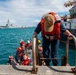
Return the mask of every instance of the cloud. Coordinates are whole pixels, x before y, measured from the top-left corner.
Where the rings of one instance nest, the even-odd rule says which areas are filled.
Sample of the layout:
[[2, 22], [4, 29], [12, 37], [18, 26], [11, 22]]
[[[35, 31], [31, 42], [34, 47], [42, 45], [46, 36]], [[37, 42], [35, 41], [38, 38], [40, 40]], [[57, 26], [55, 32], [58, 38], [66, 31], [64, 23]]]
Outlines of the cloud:
[[[0, 1], [0, 16], [1, 20], [0, 21], [0, 25], [5, 25], [8, 19], [12, 22], [10, 23], [14, 23], [12, 24], [19, 26], [17, 25], [22, 26], [23, 25], [24, 26], [28, 25], [27, 26], [33, 25], [34, 27], [39, 21], [43, 14], [44, 14], [51, 11], [60, 12], [68, 12], [68, 11], [70, 7], [66, 8], [65, 6], [64, 8], [64, 0], [60, 1], [62, 0], [2, 0], [4, 1]], [[67, 2], [68, 0], [65, 1]]]

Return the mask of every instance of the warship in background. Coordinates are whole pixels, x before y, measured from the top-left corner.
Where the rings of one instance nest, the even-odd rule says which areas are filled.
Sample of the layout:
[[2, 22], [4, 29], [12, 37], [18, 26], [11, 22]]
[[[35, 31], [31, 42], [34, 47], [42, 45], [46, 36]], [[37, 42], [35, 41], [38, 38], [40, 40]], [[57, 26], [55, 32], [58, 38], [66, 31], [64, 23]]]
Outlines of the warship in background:
[[25, 28], [34, 27], [32, 26], [25, 26], [13, 25], [8, 18], [6, 25], [4, 26], [0, 26], [0, 29], [12, 28]]
[[8, 28], [16, 28], [13, 26], [14, 25], [10, 23], [9, 20], [8, 20], [5, 26], [0, 26], [1, 29]]

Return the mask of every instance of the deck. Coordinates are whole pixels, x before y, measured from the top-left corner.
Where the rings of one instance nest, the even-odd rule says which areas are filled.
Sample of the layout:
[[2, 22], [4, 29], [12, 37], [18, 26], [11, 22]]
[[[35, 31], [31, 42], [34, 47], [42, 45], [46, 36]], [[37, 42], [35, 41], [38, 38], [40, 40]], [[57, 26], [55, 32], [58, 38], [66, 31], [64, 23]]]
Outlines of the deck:
[[43, 66], [38, 66], [38, 69], [37, 74], [31, 74], [32, 66], [27, 66], [13, 65], [14, 66], [10, 65], [0, 65], [0, 75], [74, 75], [74, 74], [71, 70], [71, 68], [74, 68], [76, 66], [49, 66], [51, 67]]

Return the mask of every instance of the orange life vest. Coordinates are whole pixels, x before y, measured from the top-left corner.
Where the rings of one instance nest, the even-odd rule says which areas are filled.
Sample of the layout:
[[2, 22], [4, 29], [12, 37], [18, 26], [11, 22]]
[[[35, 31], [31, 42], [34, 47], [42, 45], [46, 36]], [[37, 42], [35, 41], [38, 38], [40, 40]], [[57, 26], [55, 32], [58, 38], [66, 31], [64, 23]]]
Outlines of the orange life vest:
[[20, 47], [18, 47], [17, 50], [18, 51], [20, 52], [19, 56], [22, 57], [23, 49]]
[[[52, 14], [53, 15], [55, 20], [54, 28], [53, 31], [49, 32], [46, 32], [44, 29], [44, 17], [46, 14], [43, 16], [40, 23], [41, 25], [42, 37], [46, 36], [44, 35], [50, 36], [54, 36], [54, 39], [60, 39], [60, 26], [60, 19], [58, 19], [58, 15], [56, 13], [52, 12], [51, 12], [47, 14]], [[59, 21], [59, 22], [56, 22], [57, 21]]]
[[28, 66], [28, 64], [30, 61], [30, 59], [25, 59], [27, 60], [22, 60], [22, 65]]

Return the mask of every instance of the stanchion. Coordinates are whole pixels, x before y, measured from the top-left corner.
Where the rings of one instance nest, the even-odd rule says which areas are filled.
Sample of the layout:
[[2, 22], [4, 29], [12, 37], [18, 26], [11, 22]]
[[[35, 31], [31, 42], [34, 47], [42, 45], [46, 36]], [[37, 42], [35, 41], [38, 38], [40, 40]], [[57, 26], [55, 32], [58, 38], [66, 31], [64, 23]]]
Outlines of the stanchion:
[[33, 65], [32, 72], [30, 73], [34, 74], [37, 74], [38, 69], [37, 64], [37, 39], [34, 35], [32, 41], [32, 53], [33, 61]]
[[[75, 68], [71, 68], [72, 72], [76, 75], [76, 58], [75, 60]], [[73, 34], [72, 37], [75, 44], [75, 51], [76, 49], [76, 38]], [[76, 57], [76, 52], [75, 54], [75, 59]], [[67, 38], [67, 40], [68, 40], [68, 39]]]

